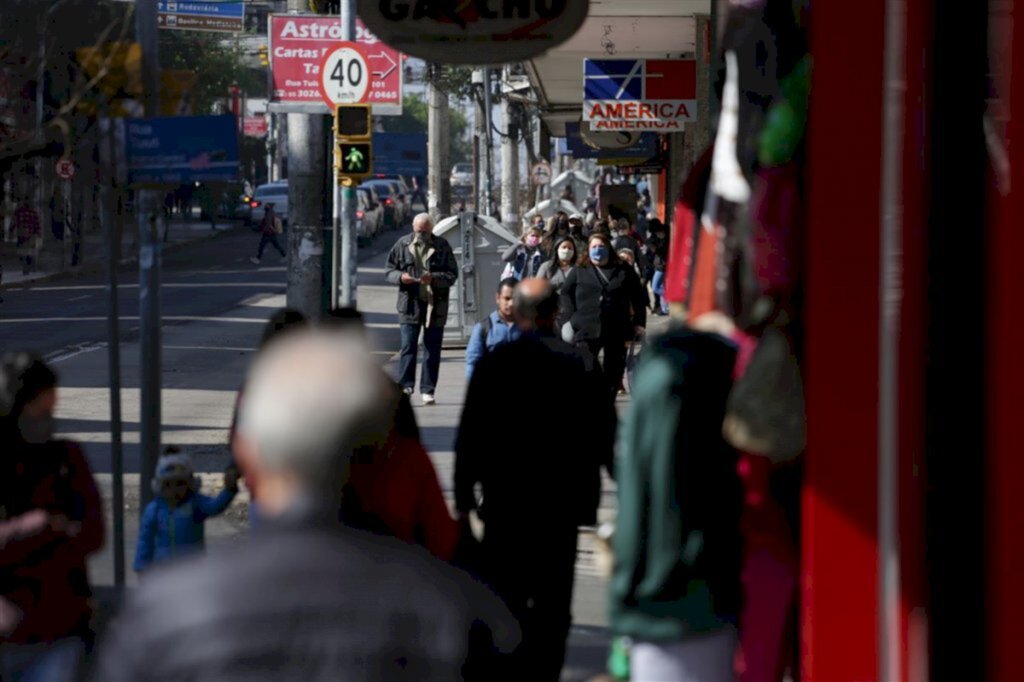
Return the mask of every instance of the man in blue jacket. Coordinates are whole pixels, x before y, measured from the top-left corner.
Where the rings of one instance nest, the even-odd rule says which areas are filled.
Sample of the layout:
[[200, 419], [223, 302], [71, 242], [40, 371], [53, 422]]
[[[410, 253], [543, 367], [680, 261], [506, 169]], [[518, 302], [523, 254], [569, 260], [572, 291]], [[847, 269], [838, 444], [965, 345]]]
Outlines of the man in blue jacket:
[[520, 337], [521, 333], [515, 323], [513, 312], [514, 291], [518, 282], [513, 276], [500, 281], [496, 294], [496, 309], [486, 318], [474, 326], [466, 352], [466, 379], [470, 379], [476, 365], [483, 356], [500, 346], [514, 341]]

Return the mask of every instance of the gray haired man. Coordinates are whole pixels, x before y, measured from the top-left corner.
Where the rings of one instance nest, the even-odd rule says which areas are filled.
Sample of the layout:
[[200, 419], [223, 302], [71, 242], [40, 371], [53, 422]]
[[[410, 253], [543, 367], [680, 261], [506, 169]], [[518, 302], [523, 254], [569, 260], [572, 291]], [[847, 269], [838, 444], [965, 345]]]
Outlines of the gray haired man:
[[338, 522], [340, 491], [352, 448], [382, 438], [395, 405], [387, 397], [385, 380], [364, 343], [353, 333], [298, 331], [271, 344], [256, 361], [249, 379], [236, 436], [236, 456], [247, 483], [259, 500], [265, 521], [251, 539], [205, 559], [153, 571], [118, 621], [100, 654], [97, 680], [410, 680], [493, 679], [491, 666], [502, 664], [498, 652], [510, 650], [518, 642], [518, 626], [495, 596], [460, 572], [401, 542], [342, 527]]
[[386, 281], [399, 287], [397, 306], [400, 324], [401, 344], [398, 381], [406, 394], [411, 396], [415, 387], [415, 374], [420, 330], [423, 330], [424, 359], [420, 377], [420, 387], [424, 405], [435, 404], [435, 392], [438, 380], [444, 327], [447, 321], [450, 289], [458, 278], [458, 265], [451, 247], [445, 239], [432, 234], [433, 222], [428, 214], [422, 213], [413, 218], [413, 232], [399, 239], [388, 255], [386, 267]]

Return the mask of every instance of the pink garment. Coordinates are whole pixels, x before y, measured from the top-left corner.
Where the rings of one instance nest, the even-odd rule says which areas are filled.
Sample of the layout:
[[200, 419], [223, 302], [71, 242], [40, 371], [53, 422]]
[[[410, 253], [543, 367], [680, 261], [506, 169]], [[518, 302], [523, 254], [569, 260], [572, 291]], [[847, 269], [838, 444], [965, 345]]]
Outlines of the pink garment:
[[[791, 530], [782, 508], [771, 495], [770, 486], [772, 463], [765, 457], [741, 452], [737, 467], [744, 491], [744, 507], [741, 520], [744, 550], [741, 578], [744, 598], [740, 616], [739, 645], [736, 658], [736, 672], [740, 682], [777, 682], [781, 680], [792, 651], [792, 618], [798, 580], [798, 556], [792, 541]], [[757, 339], [737, 329], [731, 339], [739, 346], [733, 379], [742, 377], [757, 347]]]
[[800, 270], [800, 252], [802, 245], [803, 206], [799, 188], [799, 171], [794, 161], [778, 167], [759, 168], [751, 201], [752, 231], [753, 270], [761, 293], [774, 298], [788, 298], [795, 289]]

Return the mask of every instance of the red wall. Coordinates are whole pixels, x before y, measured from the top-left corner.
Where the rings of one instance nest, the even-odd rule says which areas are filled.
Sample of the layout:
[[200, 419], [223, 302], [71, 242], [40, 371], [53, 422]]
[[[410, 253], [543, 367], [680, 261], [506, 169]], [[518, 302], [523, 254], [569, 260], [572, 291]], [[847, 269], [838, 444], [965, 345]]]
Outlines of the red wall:
[[805, 371], [808, 412], [808, 430], [802, 524], [801, 669], [806, 682], [877, 679], [877, 404], [878, 394], [880, 175], [882, 152], [882, 86], [884, 43], [884, 0], [857, 3], [817, 2], [811, 14], [811, 35], [815, 66], [810, 108]]
[[[989, 221], [988, 339], [987, 394], [988, 406], [987, 537], [987, 592], [986, 596], [989, 668], [984, 678], [997, 681], [1014, 681], [1024, 679], [1024, 658], [1021, 654], [1021, 615], [1024, 611], [1024, 451], [1021, 445], [1021, 422], [1024, 415], [1024, 361], [1020, 358], [1024, 344], [1024, 326], [1020, 317], [1024, 311], [1024, 269], [1020, 262], [1024, 248], [1024, 73], [1008, 66], [1024, 64], [1024, 18], [1017, 16], [1014, 23], [1003, 19], [997, 23], [996, 41], [1009, 48], [1009, 58], [1000, 65], [1006, 70], [995, 75], [1010, 112], [1008, 132], [1012, 192], [1007, 196], [992, 192], [993, 211]], [[1011, 2], [1009, 12], [1020, 8], [1021, 1]]]

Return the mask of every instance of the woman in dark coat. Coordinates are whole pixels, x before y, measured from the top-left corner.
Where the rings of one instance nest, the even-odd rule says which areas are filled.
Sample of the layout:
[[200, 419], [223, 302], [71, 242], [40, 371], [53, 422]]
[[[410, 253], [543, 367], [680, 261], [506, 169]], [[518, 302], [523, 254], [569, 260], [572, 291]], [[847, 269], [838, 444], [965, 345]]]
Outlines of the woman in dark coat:
[[581, 255], [578, 266], [567, 278], [561, 290], [561, 322], [571, 326], [573, 340], [593, 364], [601, 350], [604, 354], [603, 369], [606, 386], [612, 401], [617, 393], [625, 367], [627, 347], [633, 337], [644, 334], [646, 315], [643, 285], [633, 268], [621, 262], [612, 248], [611, 240], [603, 234], [593, 234], [588, 241], [588, 252]]

